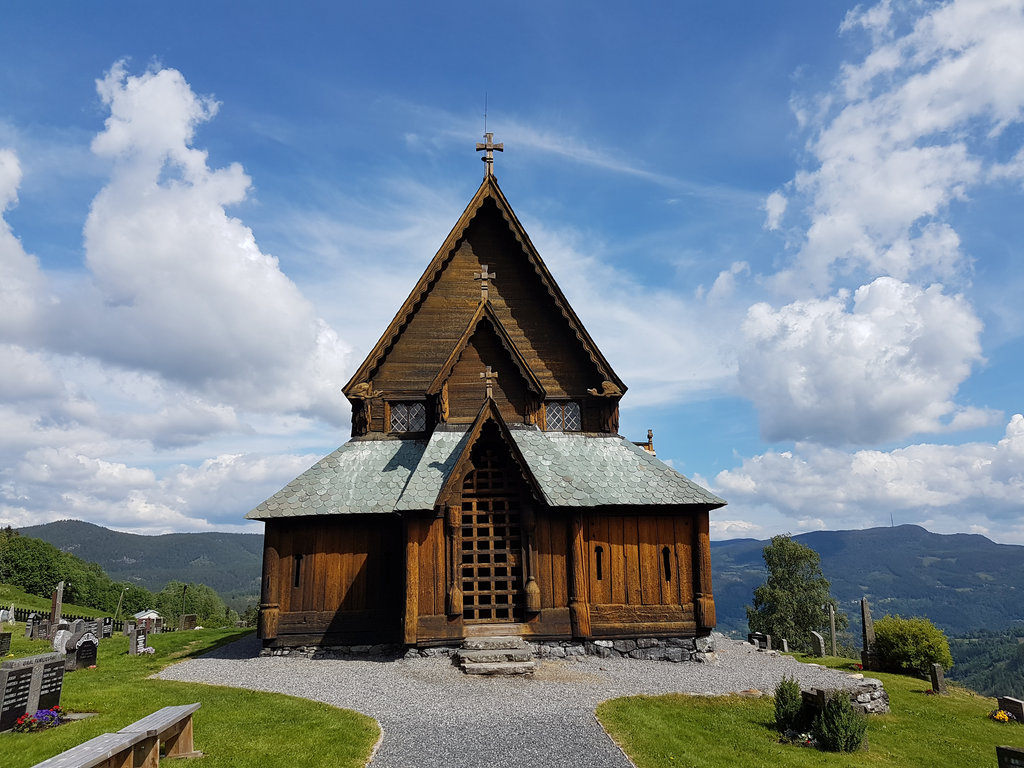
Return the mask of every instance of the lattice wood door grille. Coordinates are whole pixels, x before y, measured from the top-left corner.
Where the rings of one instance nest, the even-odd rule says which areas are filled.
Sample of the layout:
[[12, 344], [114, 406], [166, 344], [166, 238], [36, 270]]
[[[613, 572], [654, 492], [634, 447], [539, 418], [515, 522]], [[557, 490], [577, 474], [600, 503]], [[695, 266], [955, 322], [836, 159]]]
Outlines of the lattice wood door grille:
[[521, 561], [522, 553], [522, 536], [520, 524], [520, 499], [500, 458], [491, 450], [485, 450], [475, 462], [476, 468], [467, 475], [462, 491], [462, 542], [461, 561], [464, 620], [476, 622], [509, 622], [522, 620], [523, 587]]

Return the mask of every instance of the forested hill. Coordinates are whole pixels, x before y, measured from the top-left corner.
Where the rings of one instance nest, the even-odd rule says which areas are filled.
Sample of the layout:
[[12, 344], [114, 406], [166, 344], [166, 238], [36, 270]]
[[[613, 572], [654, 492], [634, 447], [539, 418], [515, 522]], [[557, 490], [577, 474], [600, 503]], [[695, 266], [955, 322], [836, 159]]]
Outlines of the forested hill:
[[[832, 582], [832, 592], [849, 616], [854, 635], [859, 640], [859, 598], [868, 596], [875, 619], [881, 615], [924, 616], [951, 635], [984, 628], [1001, 630], [1024, 619], [1024, 546], [998, 544], [980, 535], [931, 533], [918, 526], [904, 526], [845, 531], [817, 531], [793, 537], [820, 553], [823, 573]], [[745, 606], [751, 604], [753, 589], [763, 582], [766, 574], [761, 551], [768, 541], [741, 539], [712, 542], [713, 585], [720, 629], [747, 632]]]
[[156, 593], [172, 580], [206, 584], [222, 595], [259, 594], [263, 541], [263, 535], [213, 532], [141, 535], [118, 532], [81, 521], [68, 520], [18, 529], [22, 535], [41, 539], [86, 561], [98, 563], [112, 579], [140, 585]]

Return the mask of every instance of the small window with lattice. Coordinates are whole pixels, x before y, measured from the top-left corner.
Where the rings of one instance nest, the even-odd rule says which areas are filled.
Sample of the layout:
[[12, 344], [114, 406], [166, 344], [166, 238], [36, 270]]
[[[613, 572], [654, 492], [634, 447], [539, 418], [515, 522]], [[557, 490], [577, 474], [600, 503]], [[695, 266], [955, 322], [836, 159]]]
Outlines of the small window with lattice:
[[408, 432], [423, 432], [426, 428], [426, 408], [424, 402], [393, 402], [389, 404], [390, 418], [390, 431], [403, 433]]
[[550, 401], [545, 404], [546, 430], [551, 431], [578, 432], [582, 430], [582, 423], [580, 403], [576, 401]]

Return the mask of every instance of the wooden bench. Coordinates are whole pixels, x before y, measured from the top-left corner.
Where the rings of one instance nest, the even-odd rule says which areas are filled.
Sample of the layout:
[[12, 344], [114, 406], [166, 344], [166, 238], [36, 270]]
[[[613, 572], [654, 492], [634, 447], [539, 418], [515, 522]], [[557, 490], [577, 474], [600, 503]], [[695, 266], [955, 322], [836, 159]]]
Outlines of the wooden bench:
[[160, 744], [164, 745], [166, 758], [202, 757], [202, 753], [194, 750], [193, 737], [192, 715], [200, 707], [200, 703], [166, 707], [137, 721], [118, 732], [103, 734], [38, 764], [33, 768], [158, 768], [160, 756]]

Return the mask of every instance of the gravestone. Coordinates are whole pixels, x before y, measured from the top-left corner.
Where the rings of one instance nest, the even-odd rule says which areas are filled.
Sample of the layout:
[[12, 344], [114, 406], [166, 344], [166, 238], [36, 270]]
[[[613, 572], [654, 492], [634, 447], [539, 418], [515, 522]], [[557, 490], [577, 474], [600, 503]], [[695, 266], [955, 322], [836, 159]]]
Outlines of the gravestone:
[[37, 614], [33, 613], [29, 615], [26, 621], [25, 633], [25, 637], [30, 639], [34, 638], [35, 625], [37, 621]]
[[876, 638], [869, 604], [866, 596], [861, 599], [862, 627], [862, 666], [864, 670], [879, 670], [880, 668], [875, 650], [875, 646]]
[[789, 652], [788, 641], [785, 637], [781, 641], [781, 649], [783, 653], [787, 653]]
[[13, 622], [13, 615], [5, 608], [0, 608], [0, 625], [6, 622]]
[[63, 593], [65, 582], [61, 581], [53, 592], [52, 597], [50, 620], [51, 625], [54, 625], [60, 621], [62, 610]]
[[58, 660], [43, 663], [38, 692], [38, 699], [35, 709], [49, 709], [60, 704], [63, 680], [65, 668], [65, 664]]
[[147, 645], [147, 632], [143, 629], [133, 629], [129, 637], [129, 655], [139, 655], [145, 652]]
[[998, 708], [1010, 713], [1016, 719], [1018, 723], [1024, 724], [1024, 701], [1011, 697], [997, 697]]
[[53, 645], [53, 650], [62, 654], [66, 652], [67, 641], [75, 634], [64, 624], [63, 628], [59, 628], [54, 634]]
[[50, 622], [46, 619], [42, 619], [35, 623], [33, 639], [50, 639]]
[[74, 635], [68, 640], [66, 648], [67, 652], [65, 670], [70, 671], [87, 668], [95, 665], [97, 660], [98, 638], [90, 632]]
[[153, 629], [154, 633], [162, 633], [163, 627], [163, 623], [164, 621], [162, 617], [157, 617], [154, 622]]
[[824, 637], [819, 633], [815, 631], [811, 631], [813, 642], [812, 649], [812, 655], [819, 657], [825, 657], [825, 644]]
[[31, 666], [22, 669], [0, 670], [0, 715], [0, 732], [7, 731], [14, 727], [17, 721], [27, 710], [33, 674]]
[[130, 636], [132, 632], [136, 630], [136, 624], [133, 622], [125, 621], [123, 625], [123, 634], [126, 636]]
[[59, 704], [62, 687], [64, 662], [62, 654], [50, 653], [10, 660], [0, 663], [0, 687], [2, 698], [0, 702], [0, 730], [6, 730], [12, 727], [19, 717], [26, 712], [34, 712], [42, 707], [47, 709]]
[[12, 633], [10, 632], [0, 632], [0, 657], [6, 656], [10, 652]]
[[936, 694], [943, 695], [947, 695], [947, 690], [944, 678], [944, 674], [942, 665], [937, 663], [932, 663], [930, 670], [932, 692]]
[[179, 630], [193, 630], [197, 627], [198, 619], [197, 614], [183, 614], [180, 619], [179, 626]]
[[113, 633], [113, 621], [112, 617], [104, 617], [102, 623], [101, 638], [111, 638]]
[[998, 768], [1024, 768], [1024, 749], [1006, 746], [996, 746], [997, 754]]
[[84, 632], [86, 623], [84, 619], [77, 619], [71, 623], [70, 629], [74, 634], [78, 634]]
[[97, 620], [93, 620], [85, 622], [84, 632], [90, 633], [94, 635], [98, 638], [100, 635], [100, 622]]

